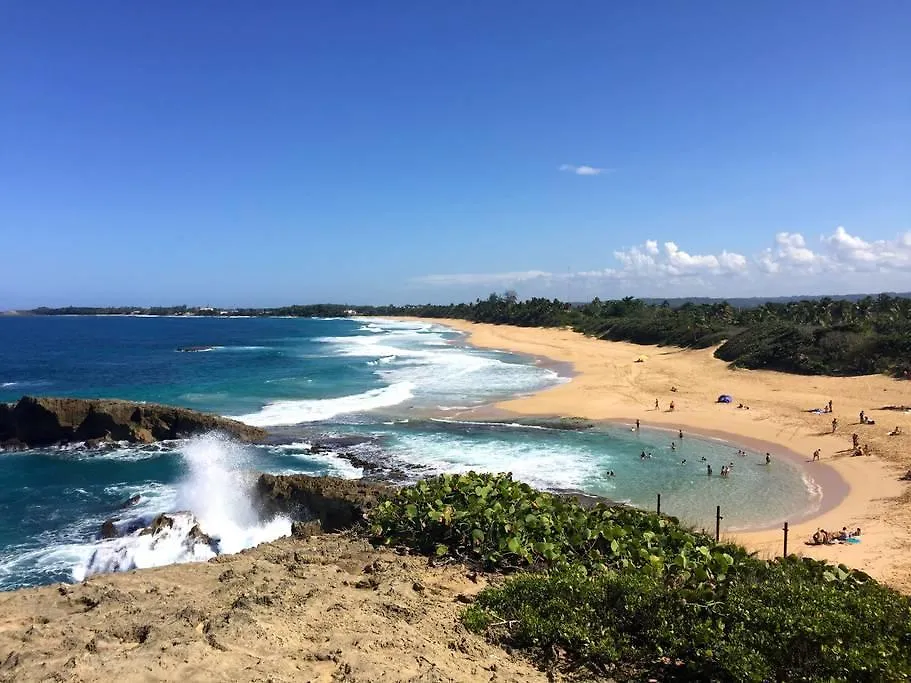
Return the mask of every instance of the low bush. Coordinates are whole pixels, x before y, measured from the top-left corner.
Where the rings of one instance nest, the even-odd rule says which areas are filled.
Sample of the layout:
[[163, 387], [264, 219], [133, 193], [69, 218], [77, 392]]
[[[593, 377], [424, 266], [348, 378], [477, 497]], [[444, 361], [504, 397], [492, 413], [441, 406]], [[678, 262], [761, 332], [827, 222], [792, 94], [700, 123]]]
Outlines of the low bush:
[[697, 586], [723, 581], [738, 562], [742, 568], [749, 556], [740, 546], [716, 545], [710, 537], [684, 529], [676, 520], [627, 507], [599, 505], [586, 509], [573, 498], [540, 492], [506, 474], [446, 474], [400, 490], [395, 497], [380, 504], [370, 515], [372, 539], [379, 544], [405, 546], [433, 556], [476, 562], [489, 569], [515, 569], [531, 565], [578, 562], [593, 568], [635, 567], [660, 575], [672, 575], [682, 582]]
[[508, 577], [501, 586], [484, 590], [464, 615], [465, 626], [497, 642], [525, 649], [533, 656], [623, 679], [651, 676], [661, 679], [743, 681], [788, 680], [892, 681], [911, 676], [911, 610], [907, 598], [844, 566], [795, 557], [773, 562], [758, 560], [737, 545], [714, 543], [710, 538], [682, 527], [675, 519], [629, 508], [600, 505], [585, 509], [573, 499], [540, 492], [506, 475], [472, 474], [440, 476], [402, 489], [370, 512], [370, 534], [375, 543], [409, 548], [441, 559], [455, 559], [505, 571], [528, 570]]
[[501, 587], [484, 590], [462, 618], [468, 628], [500, 643], [526, 649], [538, 659], [551, 660], [560, 652], [564, 665], [582, 666], [595, 673], [606, 673], [625, 680], [652, 677], [667, 680], [766, 681], [904, 681], [911, 673], [911, 612], [906, 598], [872, 581], [852, 584], [820, 580], [814, 570], [795, 557], [785, 561], [768, 564], [763, 571], [730, 578], [723, 600], [692, 601], [683, 589], [651, 575], [629, 570], [590, 574], [578, 565], [567, 565], [545, 573], [524, 573], [508, 579]]

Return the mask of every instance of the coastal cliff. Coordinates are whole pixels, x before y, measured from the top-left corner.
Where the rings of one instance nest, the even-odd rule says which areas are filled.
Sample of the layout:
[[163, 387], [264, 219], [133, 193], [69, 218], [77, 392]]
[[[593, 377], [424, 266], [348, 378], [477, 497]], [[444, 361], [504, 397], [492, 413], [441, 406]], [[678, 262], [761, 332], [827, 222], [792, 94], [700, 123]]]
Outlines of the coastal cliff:
[[0, 404], [0, 447], [12, 448], [35, 447], [81, 441], [101, 443], [107, 441], [126, 441], [132, 443], [145, 443], [186, 437], [211, 431], [220, 431], [242, 441], [251, 442], [262, 440], [267, 435], [264, 430], [232, 420], [183, 408], [118, 400], [32, 397], [26, 395], [13, 404]]

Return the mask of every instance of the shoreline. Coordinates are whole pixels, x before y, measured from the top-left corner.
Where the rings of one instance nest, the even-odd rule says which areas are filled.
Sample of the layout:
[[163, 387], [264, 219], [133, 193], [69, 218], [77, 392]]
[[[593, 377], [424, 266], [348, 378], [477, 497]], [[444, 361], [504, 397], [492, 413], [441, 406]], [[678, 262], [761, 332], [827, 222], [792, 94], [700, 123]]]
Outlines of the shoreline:
[[[897, 476], [911, 467], [911, 453], [905, 435], [911, 432], [911, 415], [883, 410], [880, 405], [911, 405], [911, 383], [880, 376], [842, 377], [800, 376], [771, 371], [730, 369], [726, 363], [713, 357], [713, 349], [692, 350], [599, 340], [564, 329], [525, 328], [448, 319], [395, 318], [437, 324], [466, 334], [466, 342], [478, 348], [506, 351], [571, 366], [575, 375], [565, 382], [530, 395], [511, 398], [487, 407], [513, 416], [576, 417], [616, 424], [633, 424], [638, 414], [643, 426], [686, 431], [788, 459], [810, 475], [823, 492], [819, 507], [789, 525], [789, 552], [852, 566], [907, 592], [911, 590], [911, 511], [903, 502], [908, 490]], [[740, 543], [764, 558], [782, 554], [783, 530], [770, 521], [770, 527], [728, 532], [722, 536]], [[837, 529], [861, 527], [861, 544], [810, 546], [803, 544], [818, 528]], [[842, 428], [832, 435], [828, 415], [816, 415], [808, 411], [823, 404], [832, 399]], [[850, 457], [851, 433], [855, 431], [871, 449], [870, 457]], [[716, 404], [715, 399], [724, 392], [751, 408], [740, 411], [731, 404]], [[861, 409], [874, 418], [877, 425], [860, 425], [855, 417]], [[820, 464], [812, 464], [810, 454], [818, 448], [823, 452]], [[898, 424], [903, 435], [891, 438], [885, 434]], [[664, 408], [673, 399], [678, 407], [673, 413]], [[647, 356], [645, 363], [634, 363], [637, 356]], [[653, 408], [656, 397], [663, 410]], [[460, 413], [479, 415], [478, 409]]]

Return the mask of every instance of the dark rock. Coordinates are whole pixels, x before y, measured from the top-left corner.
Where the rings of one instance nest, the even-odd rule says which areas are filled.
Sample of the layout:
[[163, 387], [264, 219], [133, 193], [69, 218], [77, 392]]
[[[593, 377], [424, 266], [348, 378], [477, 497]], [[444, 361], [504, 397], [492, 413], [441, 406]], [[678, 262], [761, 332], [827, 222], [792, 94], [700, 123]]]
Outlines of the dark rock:
[[31, 447], [78, 441], [103, 443], [110, 440], [143, 443], [181, 438], [212, 431], [220, 431], [240, 440], [250, 442], [264, 440], [266, 431], [232, 420], [187, 409], [154, 404], [142, 404], [128, 401], [62, 398], [38, 398], [25, 396], [14, 404], [0, 404], [0, 443], [19, 442]]
[[151, 523], [140, 531], [140, 535], [157, 534], [164, 530], [173, 528], [175, 521], [173, 516], [166, 513], [162, 513], [155, 517]]
[[284, 514], [298, 520], [307, 521], [318, 520], [323, 532], [334, 532], [351, 527], [364, 519], [365, 514], [385, 497], [392, 493], [393, 489], [383, 484], [329, 477], [312, 477], [304, 475], [278, 475], [262, 474], [257, 481], [254, 492], [263, 516], [268, 517]]
[[208, 535], [202, 531], [198, 524], [195, 524], [190, 530], [187, 535], [187, 541], [191, 546], [199, 543], [207, 545], [212, 548], [217, 552], [217, 542]]
[[93, 449], [104, 447], [108, 447], [114, 443], [109, 433], [97, 438], [88, 439], [85, 443], [86, 448]]
[[118, 538], [119, 533], [113, 519], [108, 519], [101, 525], [100, 535], [101, 539]]
[[319, 521], [314, 520], [312, 521], [296, 521], [292, 523], [291, 529], [291, 533], [293, 537], [301, 539], [306, 539], [312, 536], [322, 534], [323, 532], [322, 527]]
[[129, 498], [121, 503], [118, 507], [118, 509], [125, 509], [136, 505], [140, 502], [141, 498], [140, 494], [135, 494]]

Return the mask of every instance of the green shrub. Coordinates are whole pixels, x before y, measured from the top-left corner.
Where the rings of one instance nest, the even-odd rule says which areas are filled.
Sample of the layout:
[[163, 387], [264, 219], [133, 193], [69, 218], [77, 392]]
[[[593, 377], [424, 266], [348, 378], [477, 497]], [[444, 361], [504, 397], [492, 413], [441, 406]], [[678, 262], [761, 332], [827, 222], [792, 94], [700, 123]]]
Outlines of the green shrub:
[[488, 568], [507, 569], [576, 561], [593, 568], [636, 567], [701, 589], [724, 580], [738, 562], [742, 567], [748, 558], [746, 551], [734, 545], [715, 545], [711, 538], [682, 528], [675, 520], [627, 507], [598, 505], [587, 509], [571, 498], [540, 492], [506, 474], [478, 474], [473, 472], [460, 475], [446, 474], [400, 490], [393, 499], [382, 502], [370, 515], [372, 540], [381, 544], [406, 546], [427, 554], [477, 562]]
[[911, 612], [906, 598], [872, 581], [849, 584], [819, 581], [817, 568], [795, 559], [765, 565], [761, 571], [729, 579], [724, 600], [693, 601], [682, 587], [662, 581], [656, 576], [628, 569], [591, 574], [578, 565], [563, 566], [545, 573], [524, 573], [508, 579], [502, 587], [485, 589], [462, 617], [467, 627], [497, 642], [523, 648], [540, 659], [553, 659], [554, 653], [563, 653], [564, 665], [584, 666], [594, 673], [607, 673], [626, 680], [649, 676], [665, 680], [780, 681], [817, 680], [876, 681], [904, 680], [911, 672]]
[[562, 663], [631, 680], [647, 675], [665, 679], [744, 681], [789, 680], [891, 681], [911, 675], [911, 611], [905, 597], [844, 566], [794, 557], [772, 563], [755, 559], [739, 546], [714, 543], [710, 538], [681, 527], [676, 520], [625, 507], [582, 507], [574, 499], [540, 492], [506, 475], [472, 474], [442, 476], [402, 489], [370, 512], [371, 534], [374, 543], [406, 547], [436, 557], [477, 563], [493, 569], [538, 569], [515, 574], [499, 587], [486, 589], [464, 615], [464, 623], [472, 630], [545, 659], [562, 652]]

